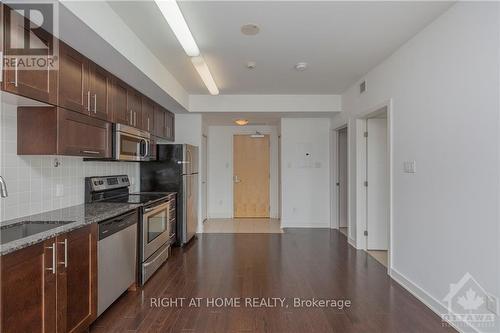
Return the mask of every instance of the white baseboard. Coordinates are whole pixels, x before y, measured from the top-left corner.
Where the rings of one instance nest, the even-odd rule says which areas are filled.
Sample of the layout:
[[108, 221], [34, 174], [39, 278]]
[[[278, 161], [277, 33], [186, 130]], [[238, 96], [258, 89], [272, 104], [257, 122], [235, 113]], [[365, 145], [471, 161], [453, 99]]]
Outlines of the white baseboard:
[[349, 237], [347, 237], [348, 244], [352, 246], [353, 248], [357, 249], [356, 245], [356, 241], [353, 239]]
[[[449, 312], [448, 310], [443, 304], [428, 293], [422, 288], [410, 280], [393, 268], [389, 269], [389, 274], [393, 280], [394, 280], [430, 309], [434, 312], [440, 317], [444, 314]], [[449, 325], [459, 332], [468, 333], [470, 332], [481, 333], [478, 329], [464, 322], [464, 326], [456, 326], [453, 322], [447, 322]]]

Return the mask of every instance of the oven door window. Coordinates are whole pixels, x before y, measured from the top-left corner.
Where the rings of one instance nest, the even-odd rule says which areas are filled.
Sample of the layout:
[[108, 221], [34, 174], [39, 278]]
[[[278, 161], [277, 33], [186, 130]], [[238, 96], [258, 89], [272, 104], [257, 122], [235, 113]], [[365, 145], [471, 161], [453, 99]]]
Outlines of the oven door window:
[[146, 155], [146, 141], [143, 139], [125, 135], [120, 135], [120, 155], [128, 156], [129, 157], [138, 158], [142, 157]]
[[163, 210], [155, 214], [150, 215], [147, 219], [147, 242], [149, 243], [160, 235], [168, 230], [168, 215], [167, 210]]

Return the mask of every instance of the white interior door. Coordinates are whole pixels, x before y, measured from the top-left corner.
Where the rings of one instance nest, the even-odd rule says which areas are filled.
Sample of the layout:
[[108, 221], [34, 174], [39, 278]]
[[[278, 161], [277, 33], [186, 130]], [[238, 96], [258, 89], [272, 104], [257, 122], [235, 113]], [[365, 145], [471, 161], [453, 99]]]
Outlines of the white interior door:
[[372, 118], [367, 120], [367, 130], [368, 134], [367, 141], [367, 179], [368, 183], [367, 192], [367, 229], [368, 233], [367, 240], [367, 250], [388, 250], [389, 220], [389, 181], [388, 150], [387, 119]]
[[347, 227], [348, 212], [348, 193], [347, 189], [348, 183], [347, 174], [348, 176], [347, 151], [347, 127], [338, 131], [338, 191], [339, 223], [339, 227]]
[[207, 189], [207, 183], [208, 165], [208, 161], [207, 157], [208, 153], [207, 149], [208, 149], [207, 141], [208, 137], [204, 136], [202, 138], [202, 168], [201, 172], [202, 182], [202, 221], [204, 221], [208, 218], [207, 213], [208, 209], [207, 208], [208, 204]]

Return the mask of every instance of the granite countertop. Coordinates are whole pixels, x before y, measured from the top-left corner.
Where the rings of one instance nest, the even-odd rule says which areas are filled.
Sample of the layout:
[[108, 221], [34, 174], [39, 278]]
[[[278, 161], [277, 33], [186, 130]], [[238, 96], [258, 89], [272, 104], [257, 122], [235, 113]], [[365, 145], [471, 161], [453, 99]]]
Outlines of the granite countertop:
[[0, 255], [4, 255], [40, 242], [53, 237], [73, 230], [89, 224], [100, 222], [138, 208], [142, 204], [116, 203], [92, 203], [90, 204], [83, 204], [60, 209], [0, 222], [0, 228], [4, 229], [11, 225], [26, 221], [43, 221], [47, 223], [53, 223], [59, 221], [71, 221], [71, 223], [67, 223], [57, 227], [0, 245]]

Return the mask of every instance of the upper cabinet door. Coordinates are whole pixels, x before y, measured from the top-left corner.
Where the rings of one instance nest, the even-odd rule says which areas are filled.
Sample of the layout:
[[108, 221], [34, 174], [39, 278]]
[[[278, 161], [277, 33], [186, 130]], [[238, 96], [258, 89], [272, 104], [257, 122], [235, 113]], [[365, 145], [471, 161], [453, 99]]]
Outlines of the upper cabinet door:
[[[25, 24], [25, 20], [23, 16], [5, 6], [3, 7], [4, 19], [4, 50], [7, 62], [4, 66], [3, 89], [9, 92], [43, 102], [51, 104], [57, 104], [57, 71], [52, 58], [54, 55], [54, 46], [55, 38], [49, 33], [40, 29], [32, 29], [30, 24]], [[26, 38], [29, 38], [30, 48], [40, 49], [43, 54], [30, 55], [25, 53], [28, 51], [24, 48]], [[37, 60], [35, 65], [28, 63], [27, 59], [35, 56]]]
[[57, 150], [59, 155], [80, 156], [100, 158], [109, 158], [112, 156], [111, 137], [111, 123], [87, 116], [59, 108], [57, 111], [58, 117], [57, 121], [58, 127]]
[[159, 137], [163, 138], [166, 136], [165, 127], [165, 113], [161, 107], [162, 106], [160, 106], [156, 104], [154, 106], [154, 134]]
[[112, 106], [113, 122], [128, 125], [132, 125], [132, 118], [131, 118], [127, 108], [127, 93], [128, 87], [125, 83], [116, 78], [113, 79], [112, 96]]
[[166, 138], [171, 141], [175, 141], [175, 115], [171, 112], [167, 111], [165, 115], [166, 119]]
[[90, 114], [90, 108], [91, 96], [89, 88], [89, 63], [88, 59], [64, 43], [60, 42], [59, 73], [59, 101], [58, 105], [67, 109], [87, 114]]
[[129, 87], [127, 91], [127, 108], [131, 118], [131, 125], [137, 128], [141, 128], [141, 117], [142, 103], [141, 98], [142, 100], [142, 95], [134, 89]]
[[142, 124], [141, 129], [142, 129], [151, 133], [155, 132], [154, 131], [154, 104], [151, 100], [144, 96], [142, 96]]
[[110, 96], [111, 92], [111, 76], [107, 71], [92, 62], [89, 67], [90, 67], [90, 113], [91, 115], [103, 120], [111, 120], [111, 100]]

